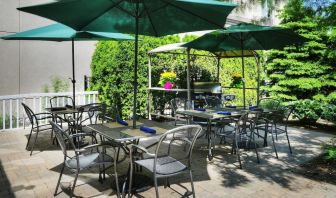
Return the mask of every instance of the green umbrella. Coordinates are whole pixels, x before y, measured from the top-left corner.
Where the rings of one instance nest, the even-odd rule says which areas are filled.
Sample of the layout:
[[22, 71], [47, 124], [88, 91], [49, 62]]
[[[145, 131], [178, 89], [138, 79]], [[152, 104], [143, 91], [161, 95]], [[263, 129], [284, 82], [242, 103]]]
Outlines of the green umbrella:
[[307, 41], [307, 39], [299, 35], [290, 29], [278, 27], [262, 26], [251, 24], [243, 23], [231, 26], [226, 29], [220, 29], [206, 34], [195, 40], [185, 44], [185, 47], [215, 52], [238, 50], [241, 50], [242, 66], [243, 88], [244, 107], [246, 106], [245, 101], [244, 62], [244, 50], [260, 50], [281, 49], [289, 45], [297, 44], [301, 44]]
[[77, 30], [103, 31], [127, 33], [135, 33], [135, 39], [134, 89], [133, 126], [135, 126], [137, 83], [138, 51], [138, 35], [161, 36], [178, 33], [196, 31], [223, 28], [227, 17], [237, 5], [211, 0], [93, 0], [66, 0], [57, 2], [27, 7], [19, 8], [19, 10], [51, 19], [69, 26]]
[[38, 28], [9, 35], [1, 37], [2, 39], [9, 40], [34, 40], [57, 41], [72, 41], [72, 70], [73, 96], [74, 102], [73, 107], [75, 107], [75, 82], [76, 84], [75, 75], [75, 71], [74, 48], [74, 41], [103, 40], [134, 40], [134, 37], [119, 33], [100, 32], [88, 31], [76, 31], [73, 29], [62, 24], [57, 23], [54, 24]]

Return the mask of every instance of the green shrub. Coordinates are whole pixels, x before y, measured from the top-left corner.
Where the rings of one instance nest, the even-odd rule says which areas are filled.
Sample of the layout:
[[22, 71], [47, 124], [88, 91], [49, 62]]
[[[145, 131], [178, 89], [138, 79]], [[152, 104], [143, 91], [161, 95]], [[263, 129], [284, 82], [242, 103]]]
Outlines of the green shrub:
[[[5, 120], [5, 129], [9, 129], [10, 127], [10, 116], [8, 115], [6, 115]], [[13, 128], [17, 127], [17, 120], [15, 116], [12, 116], [12, 126]], [[3, 121], [4, 119], [1, 115], [0, 118], [0, 129], [2, 129], [3, 125]]]
[[323, 106], [320, 102], [312, 100], [307, 99], [305, 100], [301, 100], [294, 102], [295, 107], [294, 112], [294, 117], [299, 119], [302, 122], [306, 124], [313, 124], [321, 117], [323, 110]]
[[335, 160], [336, 158], [336, 139], [334, 136], [327, 145], [326, 143], [323, 147], [325, 149], [326, 155], [326, 159], [329, 160]]
[[331, 122], [336, 123], [336, 105], [335, 105], [327, 104], [329, 105], [324, 105], [323, 108], [322, 118]]

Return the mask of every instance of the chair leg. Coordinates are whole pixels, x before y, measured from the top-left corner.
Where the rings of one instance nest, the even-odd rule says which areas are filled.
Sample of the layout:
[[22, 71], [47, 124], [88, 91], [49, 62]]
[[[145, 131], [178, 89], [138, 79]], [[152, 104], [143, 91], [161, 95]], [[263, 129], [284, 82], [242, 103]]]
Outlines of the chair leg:
[[117, 157], [118, 153], [117, 155], [115, 149], [114, 152], [114, 160], [113, 158], [114, 164], [113, 163], [114, 169], [114, 174], [116, 186], [117, 193], [117, 197], [120, 198], [120, 194], [119, 183], [118, 179], [117, 166]]
[[54, 194], [55, 197], [57, 194], [58, 189], [60, 184], [61, 178], [65, 167], [65, 163], [64, 162], [59, 176], [59, 177], [56, 187]]
[[242, 169], [242, 165], [240, 157], [239, 146], [239, 142], [236, 141], [235, 144], [236, 147], [235, 150], [239, 164], [241, 170]]
[[190, 175], [191, 185], [193, 197], [193, 198], [197, 197], [195, 195], [195, 191], [193, 181], [192, 171], [191, 170], [189, 171]]
[[35, 138], [31, 149], [30, 156], [32, 155], [34, 148], [35, 144], [36, 144], [39, 131], [38, 129], [37, 129]]
[[278, 135], [276, 123], [275, 122], [274, 126], [276, 138], [276, 141], [278, 141]]
[[30, 141], [33, 130], [33, 129], [32, 127], [27, 141], [26, 148], [27, 149]]
[[70, 197], [76, 196], [74, 194], [74, 191], [76, 186], [77, 178], [78, 180], [79, 171], [77, 170], [75, 177], [75, 178], [70, 194], [71, 192]]
[[156, 195], [156, 198], [159, 198], [159, 194], [158, 187], [157, 179], [154, 175], [154, 183]]
[[275, 143], [273, 130], [273, 126], [271, 126], [271, 133], [273, 145], [274, 151], [276, 155], [277, 160], [278, 159], [278, 155]]
[[290, 152], [291, 155], [292, 153], [292, 151], [290, 143], [288, 133], [286, 128], [286, 135], [287, 139]]
[[[132, 197], [131, 196], [132, 190], [132, 186], [133, 172], [133, 166], [132, 161], [129, 166], [129, 188], [128, 192], [129, 190], [128, 194], [128, 198]], [[124, 195], [124, 191], [123, 189], [123, 193]]]

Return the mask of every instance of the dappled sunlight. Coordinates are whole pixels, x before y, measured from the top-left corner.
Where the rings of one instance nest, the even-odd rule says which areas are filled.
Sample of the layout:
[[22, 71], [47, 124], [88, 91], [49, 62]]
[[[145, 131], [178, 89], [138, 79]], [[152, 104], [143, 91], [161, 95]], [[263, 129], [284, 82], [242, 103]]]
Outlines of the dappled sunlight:
[[[203, 197], [207, 195], [211, 197], [220, 197], [241, 194], [241, 197], [249, 197], [250, 194], [261, 195], [265, 194], [265, 189], [273, 188], [269, 195], [276, 196], [284, 193], [294, 195], [310, 192], [312, 188], [317, 189], [328, 184], [320, 183], [307, 179], [291, 170], [310, 160], [322, 153], [321, 145], [330, 139], [332, 135], [290, 127], [289, 133], [293, 154], [289, 153], [287, 142], [284, 136], [280, 135], [276, 143], [279, 159], [276, 159], [270, 136], [267, 147], [261, 147], [263, 139], [257, 139], [260, 161], [259, 165], [254, 151], [241, 149], [241, 156], [243, 169], [239, 169], [239, 165], [236, 155], [231, 155], [231, 146], [227, 144], [219, 144], [218, 138], [213, 160], [209, 161], [207, 157], [207, 138], [201, 137], [197, 140], [194, 149], [192, 159], [192, 167], [197, 197]], [[18, 196], [25, 195], [34, 196], [37, 192], [52, 197], [63, 160], [61, 151], [57, 144], [53, 145], [50, 136], [50, 132], [46, 132], [40, 135], [32, 156], [24, 149], [27, 139], [26, 135], [28, 131], [24, 130], [20, 130], [13, 132], [0, 134], [0, 154], [3, 176], [6, 175], [8, 182], [6, 186], [8, 192]], [[107, 170], [106, 179], [101, 184], [98, 180], [98, 168], [88, 171], [84, 171], [80, 174], [75, 194], [80, 197], [100, 197], [115, 196], [115, 190], [110, 186], [115, 185], [111, 169]], [[164, 181], [159, 179], [159, 190], [163, 197], [185, 197], [186, 188], [190, 190], [190, 181], [187, 173], [178, 177], [170, 178], [171, 188], [164, 188]], [[73, 182], [73, 174], [66, 170], [61, 183], [64, 189]], [[125, 156], [127, 160], [118, 165], [118, 174], [125, 175], [128, 169], [128, 157]], [[155, 189], [151, 188], [147, 191], [134, 195], [134, 197], [152, 197]], [[330, 184], [318, 193], [321, 195], [335, 189], [336, 187]], [[184, 149], [182, 144], [173, 144], [180, 149]], [[63, 196], [70, 192], [60, 192], [58, 196]], [[151, 176], [147, 171], [143, 171], [143, 175]]]

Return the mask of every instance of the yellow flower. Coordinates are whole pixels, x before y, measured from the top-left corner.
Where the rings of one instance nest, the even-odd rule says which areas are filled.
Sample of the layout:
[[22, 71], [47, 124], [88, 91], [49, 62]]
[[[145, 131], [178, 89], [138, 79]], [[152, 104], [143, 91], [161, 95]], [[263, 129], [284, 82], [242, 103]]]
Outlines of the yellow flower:
[[166, 78], [176, 78], [176, 73], [172, 72], [163, 72], [165, 73], [161, 73], [161, 77]]

